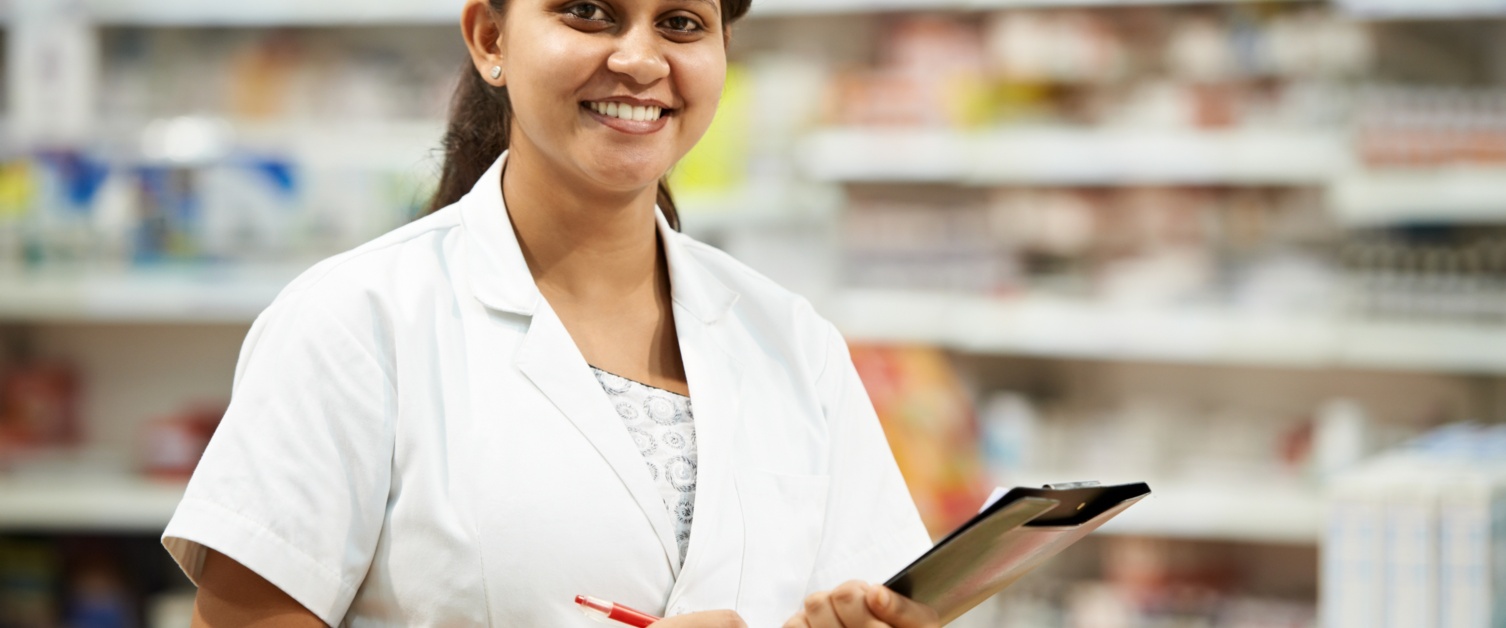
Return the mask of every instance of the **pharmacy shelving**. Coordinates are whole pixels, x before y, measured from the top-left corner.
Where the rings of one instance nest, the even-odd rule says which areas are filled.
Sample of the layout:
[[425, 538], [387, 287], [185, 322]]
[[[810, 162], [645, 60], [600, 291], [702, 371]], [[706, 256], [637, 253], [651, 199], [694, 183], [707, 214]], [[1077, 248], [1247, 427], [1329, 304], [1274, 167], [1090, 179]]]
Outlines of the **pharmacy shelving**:
[[834, 298], [828, 310], [850, 339], [877, 342], [932, 344], [968, 353], [1033, 356], [1050, 358], [1327, 369], [1395, 370], [1506, 375], [1506, 328], [1482, 324], [1405, 322], [1351, 320], [1339, 315], [1280, 315], [1206, 307], [1116, 306], [1081, 300], [1034, 297], [998, 298], [882, 290], [850, 290]]
[[[1101, 533], [1110, 534], [1251, 542], [1308, 544], [1318, 542], [1325, 502], [1316, 490], [1280, 485], [1255, 485], [1234, 492], [1223, 486], [1154, 482], [1152, 495], [1103, 528]], [[96, 477], [39, 478], [35, 477], [0, 478], [0, 531], [72, 531], [157, 533], [166, 525], [183, 494], [183, 483], [113, 475]], [[1036, 482], [1018, 482], [1030, 486]]]
[[302, 269], [301, 265], [280, 264], [247, 266], [170, 266], [111, 271], [94, 269], [73, 271], [19, 272], [0, 273], [0, 320], [49, 323], [144, 323], [239, 324], [251, 322]]
[[0, 476], [0, 532], [85, 532], [108, 533], [161, 533], [183, 495], [185, 485], [180, 481], [158, 481], [114, 474], [109, 475], [60, 477]]
[[234, 121], [218, 117], [189, 115], [148, 120], [123, 120], [106, 122], [100, 134], [125, 145], [138, 146], [144, 158], [150, 161], [185, 163], [213, 162], [239, 154], [279, 155], [294, 159], [303, 168], [382, 171], [410, 170], [428, 175], [437, 170], [442, 159], [442, 141], [447, 123], [441, 119], [422, 119], [315, 121], [311, 120], [257, 121]]
[[[463, 4], [462, 0], [391, 0], [384, 2], [365, 0], [264, 0], [249, 3], [207, 2], [200, 0], [85, 0], [85, 6], [94, 20], [105, 25], [185, 26], [312, 26], [404, 24], [423, 25], [452, 25], [457, 21]], [[1240, 4], [1251, 0], [754, 0], [749, 15], [753, 17], [774, 17], [818, 14], [911, 11], [974, 11], [1025, 8]], [[1319, 0], [1274, 0], [1289, 3], [1314, 2]]]
[[815, 180], [851, 183], [924, 183], [978, 185], [1262, 184], [1283, 185], [1324, 185], [1349, 168], [1353, 157], [1340, 134], [1298, 130], [1166, 131], [1142, 130], [1018, 129], [979, 131], [936, 129], [894, 129], [836, 128], [815, 133], [803, 142], [797, 155], [804, 172]]
[[1277, 484], [1256, 484], [1234, 488], [1227, 485], [1172, 483], [1152, 483], [1152, 494], [1101, 528], [1107, 534], [1182, 538], [1192, 540], [1208, 540], [1310, 545], [1319, 543], [1326, 517], [1326, 501], [1317, 489]]
[[[57, 323], [249, 324], [294, 277], [317, 260], [311, 259], [301, 262], [214, 264], [188, 262], [114, 268], [92, 267], [0, 270], [0, 322]], [[797, 204], [784, 195], [757, 194], [740, 196], [686, 194], [676, 199], [682, 211], [682, 230], [696, 238], [711, 239], [731, 231], [783, 228], [823, 229], [830, 224], [842, 198], [830, 188], [805, 193]]]
[[[1117, 306], [1078, 300], [1042, 297], [998, 298], [888, 290], [847, 290], [821, 301], [825, 309], [851, 339], [878, 342], [925, 343], [974, 354], [1035, 356], [1051, 358], [1197, 364], [1429, 371], [1469, 374], [1506, 374], [1506, 333], [1496, 325], [1352, 320], [1333, 315], [1276, 315], [1208, 307], [1176, 308]], [[301, 269], [300, 265], [166, 268], [153, 270], [27, 273], [0, 274], [0, 321], [43, 323], [126, 323], [249, 324]]]
[[309, 26], [391, 24], [450, 24], [458, 22], [463, 0], [396, 0], [380, 2], [365, 0], [259, 0], [255, 2], [206, 2], [202, 0], [84, 0], [85, 9], [95, 22], [108, 25], [168, 26], [221, 26], [244, 27], [267, 26]]
[[1452, 223], [1506, 223], [1506, 166], [1459, 166], [1424, 169], [1400, 169], [1360, 171], [1340, 177], [1331, 188], [1331, 206], [1344, 223], [1355, 226], [1378, 226], [1399, 224]]
[[777, 228], [825, 228], [835, 223], [844, 199], [840, 190], [831, 186], [817, 185], [797, 185], [780, 182], [747, 183], [738, 191], [729, 193], [721, 191], [701, 193], [693, 191], [675, 193], [675, 202], [680, 211], [682, 231], [694, 237], [704, 239], [732, 231]]
[[1364, 18], [1379, 19], [1465, 19], [1487, 17], [1506, 17], [1506, 3], [1501, 0], [1336, 0], [1337, 5], [1351, 15]]
[[[1326, 511], [1326, 500], [1320, 488], [1295, 481], [1252, 482], [1232, 489], [1229, 483], [1150, 479], [1151, 494], [1099, 529], [1104, 534], [1207, 540], [1310, 545], [1320, 542]], [[1094, 478], [1108, 484], [1142, 481], [1146, 479], [1122, 474], [1106, 476], [1089, 472], [1029, 472], [1005, 479], [1003, 485], [1037, 486], [1053, 482]]]

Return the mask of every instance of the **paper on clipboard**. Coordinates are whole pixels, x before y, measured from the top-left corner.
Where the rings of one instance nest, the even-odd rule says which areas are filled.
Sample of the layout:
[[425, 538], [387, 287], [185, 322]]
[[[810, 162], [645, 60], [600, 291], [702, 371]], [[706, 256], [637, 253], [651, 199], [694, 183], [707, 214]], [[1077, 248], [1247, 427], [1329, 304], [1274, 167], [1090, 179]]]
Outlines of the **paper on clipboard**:
[[1149, 487], [1143, 483], [1108, 487], [1075, 485], [1068, 489], [998, 489], [989, 497], [980, 513], [884, 584], [892, 590], [934, 608], [944, 624], [951, 621], [1018, 579], [1150, 493]]

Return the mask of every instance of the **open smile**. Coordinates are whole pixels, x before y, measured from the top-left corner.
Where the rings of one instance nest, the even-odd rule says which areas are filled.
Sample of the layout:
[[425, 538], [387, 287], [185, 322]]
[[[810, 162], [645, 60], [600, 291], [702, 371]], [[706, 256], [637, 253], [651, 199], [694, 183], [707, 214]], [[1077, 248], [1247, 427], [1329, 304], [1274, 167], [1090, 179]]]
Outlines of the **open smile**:
[[581, 103], [581, 108], [593, 118], [612, 129], [629, 134], [649, 134], [660, 130], [666, 126], [668, 120], [676, 110], [652, 105], [639, 105], [610, 101], [588, 101]]

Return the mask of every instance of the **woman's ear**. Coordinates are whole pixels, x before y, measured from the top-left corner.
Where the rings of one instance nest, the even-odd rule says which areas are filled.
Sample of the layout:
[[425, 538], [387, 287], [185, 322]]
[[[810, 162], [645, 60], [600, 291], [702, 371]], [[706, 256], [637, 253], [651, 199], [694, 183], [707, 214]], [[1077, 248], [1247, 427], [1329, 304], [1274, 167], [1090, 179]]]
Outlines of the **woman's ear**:
[[506, 86], [506, 67], [504, 54], [503, 27], [503, 16], [491, 8], [488, 0], [467, 0], [462, 12], [461, 21], [462, 34], [476, 69], [487, 83], [500, 87]]

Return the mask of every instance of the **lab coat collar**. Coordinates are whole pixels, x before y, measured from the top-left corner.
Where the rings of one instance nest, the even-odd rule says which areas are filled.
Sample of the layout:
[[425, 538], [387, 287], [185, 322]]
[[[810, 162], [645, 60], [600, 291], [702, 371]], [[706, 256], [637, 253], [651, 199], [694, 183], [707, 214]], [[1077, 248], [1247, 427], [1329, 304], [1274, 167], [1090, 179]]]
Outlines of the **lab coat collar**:
[[[508, 154], [504, 152], [480, 178], [473, 188], [460, 202], [461, 219], [468, 236], [468, 257], [472, 267], [472, 291], [482, 303], [493, 309], [530, 316], [537, 311], [542, 296], [529, 270], [507, 212], [502, 192], [501, 177]], [[685, 236], [673, 230], [661, 210], [656, 207], [655, 216], [670, 275], [672, 300], [701, 321], [708, 324], [717, 322], [738, 299], [738, 295], [703, 267], [686, 249]]]
[[[679, 346], [696, 411], [698, 482], [694, 521], [684, 567], [694, 577], [678, 581], [670, 601], [733, 605], [740, 581], [742, 524], [731, 472], [735, 436], [740, 420], [742, 365], [726, 347], [728, 312], [739, 296], [698, 262], [685, 236], [671, 229], [662, 212], [656, 210], [656, 220], [669, 271]], [[675, 577], [682, 573], [671, 518], [630, 435], [623, 429], [605, 395], [581, 394], [600, 387], [557, 315], [542, 296], [528, 268], [506, 210], [501, 190], [501, 176], [507, 153], [503, 154], [460, 202], [471, 290], [479, 302], [492, 310], [531, 317], [514, 365], [576, 426], [619, 477], [653, 528]], [[501, 407], [503, 400], [488, 400], [480, 407]]]

